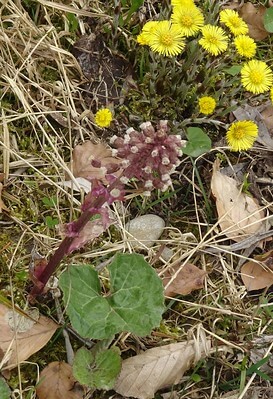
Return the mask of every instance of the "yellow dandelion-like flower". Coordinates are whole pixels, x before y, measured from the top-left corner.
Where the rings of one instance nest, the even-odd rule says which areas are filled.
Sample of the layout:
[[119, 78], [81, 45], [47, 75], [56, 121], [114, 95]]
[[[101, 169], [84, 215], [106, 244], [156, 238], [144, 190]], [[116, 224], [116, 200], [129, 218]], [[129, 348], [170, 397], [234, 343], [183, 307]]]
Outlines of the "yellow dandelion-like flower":
[[158, 23], [158, 21], [148, 21], [143, 27], [141, 32], [137, 37], [137, 42], [141, 45], [149, 45], [150, 36], [153, 31], [157, 25]]
[[171, 16], [172, 23], [177, 25], [181, 28], [182, 34], [188, 37], [197, 34], [198, 32], [204, 24], [204, 17], [201, 11], [198, 7], [175, 7], [173, 13]]
[[259, 94], [269, 90], [273, 83], [273, 74], [271, 70], [264, 61], [257, 60], [251, 60], [244, 64], [241, 70], [241, 81], [244, 88], [249, 91], [255, 94]]
[[226, 134], [227, 141], [229, 146], [230, 146], [232, 151], [238, 151], [247, 150], [253, 146], [254, 142], [258, 135], [258, 127], [253, 121], [249, 121], [245, 120], [246, 121], [241, 121], [235, 122], [230, 126]]
[[200, 97], [198, 101], [200, 112], [206, 115], [210, 114], [214, 112], [216, 106], [216, 102], [214, 98], [209, 96], [202, 96], [204, 97]]
[[239, 55], [249, 58], [255, 57], [254, 56], [256, 52], [256, 44], [254, 40], [250, 37], [246, 35], [239, 35], [235, 37], [234, 42], [236, 49]]
[[152, 31], [150, 37], [149, 44], [152, 50], [166, 56], [175, 56], [179, 54], [184, 50], [185, 44], [181, 30], [177, 25], [172, 25], [167, 19], [163, 21], [159, 21], [156, 26]]
[[226, 25], [233, 34], [236, 35], [247, 34], [248, 32], [248, 27], [246, 23], [244, 21], [239, 15], [237, 11], [229, 9], [225, 9], [220, 12], [220, 22]]
[[208, 24], [204, 26], [203, 25], [202, 32], [203, 37], [199, 40], [199, 44], [207, 51], [211, 54], [213, 55], [217, 55], [223, 52], [227, 49], [228, 43], [228, 38], [222, 28]]
[[195, 6], [195, 4], [193, 0], [171, 0], [172, 7], [173, 6], [184, 6], [182, 7], [187, 6], [185, 7], [191, 6]]
[[111, 122], [113, 119], [112, 112], [107, 108], [103, 108], [99, 110], [98, 110], [95, 115], [95, 122], [98, 126], [103, 128], [105, 127], [109, 127]]

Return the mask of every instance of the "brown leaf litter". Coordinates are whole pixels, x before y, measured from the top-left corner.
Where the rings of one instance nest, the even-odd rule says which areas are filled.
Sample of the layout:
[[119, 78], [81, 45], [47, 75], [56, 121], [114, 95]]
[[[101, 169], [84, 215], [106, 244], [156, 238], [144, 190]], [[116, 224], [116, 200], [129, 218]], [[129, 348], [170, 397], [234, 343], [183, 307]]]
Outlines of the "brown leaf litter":
[[3, 364], [3, 369], [12, 369], [45, 346], [59, 326], [50, 319], [44, 316], [38, 316], [37, 321], [33, 320], [33, 317], [25, 317], [18, 313], [15, 309], [13, 310], [2, 304], [0, 304], [0, 329], [1, 333], [0, 338], [0, 350], [5, 354], [1, 360]]
[[39, 399], [82, 399], [84, 396], [83, 388], [77, 383], [73, 375], [72, 368], [70, 365], [64, 362], [56, 362], [51, 363], [41, 372], [39, 381], [36, 389], [36, 393]]
[[222, 231], [227, 237], [235, 241], [239, 242], [243, 240], [247, 237], [265, 231], [264, 212], [261, 207], [257, 204], [256, 200], [247, 194], [242, 192], [242, 189], [236, 180], [230, 177], [223, 175], [220, 170], [220, 162], [217, 158], [213, 165], [213, 172], [211, 180], [211, 188], [213, 196], [215, 197], [218, 216], [218, 221]]
[[260, 255], [256, 255], [253, 260], [247, 262], [242, 266], [241, 271], [241, 276], [242, 280], [248, 291], [259, 290], [264, 289], [270, 287], [273, 283], [273, 250]]
[[178, 383], [186, 371], [194, 364], [208, 355], [211, 347], [211, 340], [205, 336], [204, 331], [198, 339], [191, 340], [149, 349], [143, 353], [129, 358], [122, 362], [122, 370], [116, 382], [114, 389], [120, 394], [127, 397], [132, 397], [140, 399], [147, 399], [154, 398], [155, 391]]
[[[189, 295], [192, 291], [203, 288], [204, 284], [205, 277], [207, 273], [203, 270], [200, 269], [191, 263], [187, 263], [181, 267], [181, 264], [177, 262], [173, 265], [168, 267], [161, 275], [162, 281], [165, 288], [165, 296], [173, 297], [177, 295]], [[173, 281], [170, 280], [174, 277]]]

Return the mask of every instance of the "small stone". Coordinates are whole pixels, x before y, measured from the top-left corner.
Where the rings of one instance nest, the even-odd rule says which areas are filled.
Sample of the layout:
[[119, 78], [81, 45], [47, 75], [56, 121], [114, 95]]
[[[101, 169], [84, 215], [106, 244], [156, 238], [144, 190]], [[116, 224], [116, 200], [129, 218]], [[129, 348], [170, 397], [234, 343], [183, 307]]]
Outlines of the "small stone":
[[125, 228], [129, 234], [131, 235], [127, 234], [127, 238], [130, 243], [132, 247], [142, 247], [141, 243], [147, 247], [151, 247], [157, 239], [158, 240], [164, 230], [165, 224], [164, 220], [160, 217], [156, 215], [150, 214], [145, 215], [134, 218], [126, 224]]

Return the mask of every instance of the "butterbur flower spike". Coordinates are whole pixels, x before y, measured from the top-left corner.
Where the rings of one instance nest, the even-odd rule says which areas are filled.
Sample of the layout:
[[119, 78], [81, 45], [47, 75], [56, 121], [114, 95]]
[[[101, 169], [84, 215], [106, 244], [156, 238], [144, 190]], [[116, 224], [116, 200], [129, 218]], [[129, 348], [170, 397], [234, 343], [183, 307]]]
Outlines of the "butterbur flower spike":
[[145, 122], [140, 125], [139, 132], [132, 128], [128, 129], [124, 138], [113, 137], [111, 143], [115, 148], [114, 152], [116, 156], [124, 160], [123, 181], [135, 178], [142, 183], [147, 195], [154, 189], [158, 189], [165, 191], [171, 184], [171, 180], [170, 176], [175, 170], [180, 163], [180, 157], [182, 154], [183, 143], [180, 136], [173, 135], [169, 135], [169, 129], [167, 121], [160, 121], [155, 129], [150, 122]]

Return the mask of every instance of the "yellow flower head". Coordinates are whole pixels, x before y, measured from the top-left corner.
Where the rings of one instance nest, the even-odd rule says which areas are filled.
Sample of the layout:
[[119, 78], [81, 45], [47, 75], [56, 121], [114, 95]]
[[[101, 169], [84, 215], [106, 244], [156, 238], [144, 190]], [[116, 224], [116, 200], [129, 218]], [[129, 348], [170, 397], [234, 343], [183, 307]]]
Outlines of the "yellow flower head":
[[151, 34], [157, 25], [158, 23], [158, 21], [148, 21], [143, 27], [141, 32], [137, 37], [137, 42], [142, 45], [149, 45], [149, 41], [150, 37]]
[[208, 24], [204, 26], [203, 25], [202, 32], [203, 37], [199, 40], [199, 44], [212, 55], [217, 55], [221, 53], [227, 49], [228, 43], [228, 38], [225, 34], [222, 28]]
[[270, 90], [270, 97], [272, 104], [273, 102], [273, 85]]
[[174, 7], [173, 13], [171, 17], [173, 24], [177, 24], [181, 29], [182, 33], [186, 36], [192, 36], [198, 33], [198, 32], [204, 24], [204, 17], [202, 13], [199, 8], [190, 6], [186, 6], [184, 7]]
[[239, 15], [237, 11], [229, 9], [225, 9], [220, 12], [220, 22], [226, 25], [232, 33], [236, 36], [236, 35], [247, 34], [248, 32], [248, 27], [246, 23], [244, 21]]
[[181, 30], [177, 25], [172, 25], [167, 19], [163, 21], [159, 21], [156, 26], [152, 31], [150, 35], [149, 44], [152, 50], [166, 56], [175, 56], [179, 54], [184, 50], [185, 44]]
[[250, 37], [246, 35], [239, 35], [235, 37], [234, 42], [238, 54], [244, 57], [250, 58], [254, 57], [254, 56], [256, 52], [256, 44], [254, 40]]
[[206, 115], [213, 113], [216, 106], [216, 102], [214, 98], [212, 97], [206, 96], [202, 96], [204, 97], [199, 98], [198, 102], [200, 111], [200, 113], [202, 113]]
[[111, 122], [113, 119], [112, 113], [111, 113], [110, 109], [106, 108], [101, 108], [103, 109], [98, 110], [95, 115], [95, 123], [100, 127], [109, 127]]
[[235, 122], [230, 126], [227, 132], [226, 136], [228, 144], [231, 148], [232, 151], [236, 151], [247, 150], [252, 147], [254, 142], [258, 135], [258, 126], [254, 122], [245, 120], [246, 121], [241, 121]]
[[171, 0], [172, 7], [173, 6], [184, 6], [182, 7], [187, 6], [185, 7], [191, 6], [195, 6], [195, 4], [193, 0]]
[[244, 88], [249, 91], [255, 94], [259, 94], [269, 90], [272, 85], [273, 81], [273, 74], [271, 70], [264, 61], [257, 60], [251, 60], [244, 64], [241, 70], [241, 81]]

